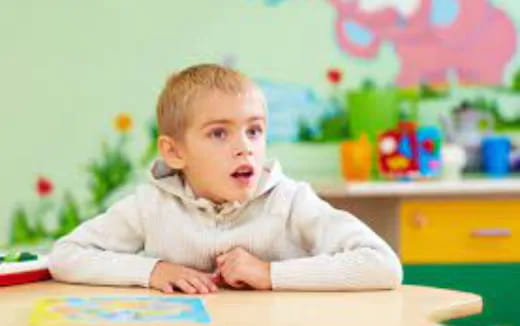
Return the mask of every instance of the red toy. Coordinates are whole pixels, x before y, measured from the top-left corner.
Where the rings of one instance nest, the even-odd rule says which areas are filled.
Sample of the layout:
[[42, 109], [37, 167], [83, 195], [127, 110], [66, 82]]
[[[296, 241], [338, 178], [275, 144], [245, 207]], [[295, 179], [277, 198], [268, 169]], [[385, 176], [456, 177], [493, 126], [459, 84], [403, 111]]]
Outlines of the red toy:
[[388, 177], [396, 178], [413, 177], [419, 175], [418, 149], [416, 127], [414, 123], [408, 122], [400, 122], [397, 130], [390, 130], [380, 135], [378, 140], [379, 150], [379, 165], [381, 173]]
[[35, 260], [14, 262], [0, 262], [0, 286], [4, 286], [20, 284], [47, 280], [51, 278], [48, 268], [48, 262], [47, 257], [38, 255], [37, 254]]

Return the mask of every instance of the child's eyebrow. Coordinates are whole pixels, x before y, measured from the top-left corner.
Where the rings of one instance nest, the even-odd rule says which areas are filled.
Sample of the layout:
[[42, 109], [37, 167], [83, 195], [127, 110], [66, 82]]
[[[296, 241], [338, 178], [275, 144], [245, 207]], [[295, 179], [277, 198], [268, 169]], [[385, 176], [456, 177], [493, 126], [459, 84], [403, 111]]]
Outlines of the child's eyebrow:
[[[226, 119], [219, 119], [215, 120], [211, 120], [206, 122], [202, 125], [202, 129], [206, 128], [208, 126], [216, 124], [232, 124], [236, 123], [232, 120]], [[264, 121], [266, 117], [262, 116], [253, 116], [247, 119], [247, 123], [249, 123], [257, 121]]]
[[265, 117], [263, 116], [253, 116], [247, 119], [247, 121], [248, 123], [260, 120], [261, 121], [265, 121]]

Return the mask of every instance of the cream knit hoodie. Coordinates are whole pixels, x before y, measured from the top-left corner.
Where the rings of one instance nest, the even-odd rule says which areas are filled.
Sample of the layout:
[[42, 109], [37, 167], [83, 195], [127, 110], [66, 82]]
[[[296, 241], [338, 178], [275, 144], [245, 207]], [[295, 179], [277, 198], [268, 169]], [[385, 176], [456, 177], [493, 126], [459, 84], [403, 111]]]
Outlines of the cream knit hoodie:
[[252, 199], [245, 203], [228, 203], [217, 205], [203, 198], [197, 198], [179, 174], [167, 168], [161, 160], [157, 160], [151, 170], [149, 183], [137, 187], [134, 193], [116, 203], [104, 213], [82, 224], [69, 234], [57, 241], [49, 257], [50, 271], [55, 279], [68, 282], [115, 285], [139, 285], [147, 288], [153, 267], [160, 259], [207, 272], [214, 272], [216, 255], [238, 246], [242, 247], [261, 259], [271, 262], [271, 278], [273, 290], [353, 290], [394, 288], [402, 282], [402, 267], [396, 255], [384, 241], [364, 224], [351, 214], [334, 208], [318, 197], [306, 183], [293, 181], [283, 174], [277, 162], [266, 163], [258, 187]]

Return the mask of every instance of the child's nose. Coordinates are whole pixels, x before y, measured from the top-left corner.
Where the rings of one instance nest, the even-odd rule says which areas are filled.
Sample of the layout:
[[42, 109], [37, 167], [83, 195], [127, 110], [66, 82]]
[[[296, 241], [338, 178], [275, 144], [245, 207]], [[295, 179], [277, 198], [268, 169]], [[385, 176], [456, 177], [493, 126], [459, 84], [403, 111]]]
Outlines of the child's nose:
[[234, 156], [239, 157], [244, 156], [248, 156], [252, 155], [252, 151], [250, 145], [250, 141], [249, 143], [248, 139], [239, 139], [241, 140], [237, 141], [236, 146], [234, 152]]
[[233, 156], [240, 157], [244, 156], [248, 156], [252, 155], [252, 151], [248, 148], [244, 148], [246, 149], [242, 149], [235, 151], [235, 155]]

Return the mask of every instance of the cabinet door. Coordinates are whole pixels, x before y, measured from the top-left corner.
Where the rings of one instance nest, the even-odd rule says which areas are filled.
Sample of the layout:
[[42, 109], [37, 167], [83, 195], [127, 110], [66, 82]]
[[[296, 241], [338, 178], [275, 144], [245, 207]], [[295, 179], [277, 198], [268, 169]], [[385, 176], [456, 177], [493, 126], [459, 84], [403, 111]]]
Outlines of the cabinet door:
[[412, 264], [421, 263], [455, 263], [470, 262], [475, 263], [520, 262], [520, 200], [408, 200], [401, 203], [400, 212], [400, 252], [403, 262]]
[[482, 296], [484, 304], [482, 314], [450, 321], [446, 324], [452, 325], [481, 326], [497, 326], [516, 325], [520, 326], [520, 264], [438, 264], [434, 265], [405, 265], [405, 284], [425, 285], [471, 292]]

